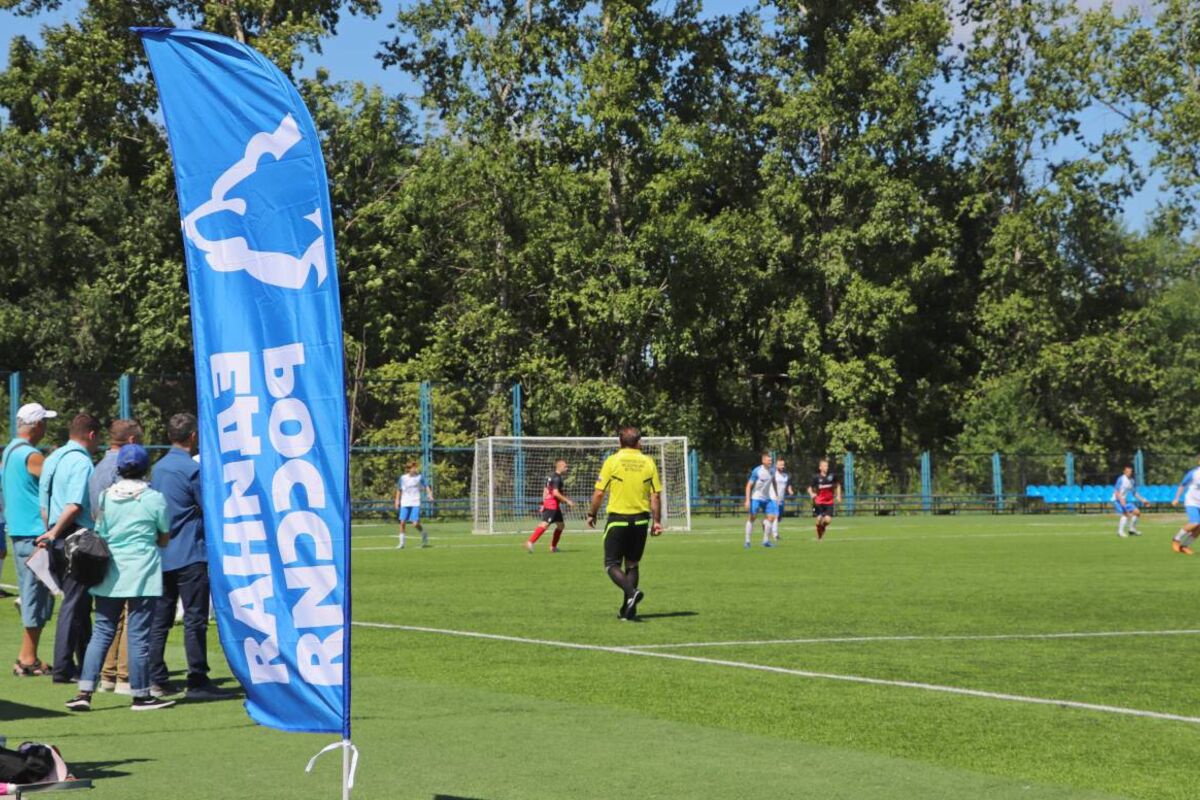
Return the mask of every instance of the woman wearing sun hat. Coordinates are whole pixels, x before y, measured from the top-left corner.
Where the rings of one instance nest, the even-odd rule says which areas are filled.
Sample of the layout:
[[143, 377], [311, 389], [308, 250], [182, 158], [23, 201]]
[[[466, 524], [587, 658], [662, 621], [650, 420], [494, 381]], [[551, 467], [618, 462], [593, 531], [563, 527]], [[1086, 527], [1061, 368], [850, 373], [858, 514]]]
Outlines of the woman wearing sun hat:
[[129, 639], [129, 671], [133, 699], [131, 708], [136, 711], [166, 708], [175, 703], [151, 696], [149, 677], [149, 639], [151, 623], [157, 599], [162, 593], [162, 573], [159, 549], [167, 544], [169, 527], [166, 502], [162, 494], [150, 488], [146, 478], [150, 466], [148, 452], [139, 444], [126, 444], [120, 448], [117, 457], [117, 470], [120, 480], [102, 493], [97, 511], [97, 533], [108, 545], [111, 555], [105, 579], [90, 590], [95, 599], [95, 623], [85, 658], [78, 696], [66, 703], [67, 708], [79, 711], [90, 710], [93, 691], [123, 608], [127, 604], [127, 627]]

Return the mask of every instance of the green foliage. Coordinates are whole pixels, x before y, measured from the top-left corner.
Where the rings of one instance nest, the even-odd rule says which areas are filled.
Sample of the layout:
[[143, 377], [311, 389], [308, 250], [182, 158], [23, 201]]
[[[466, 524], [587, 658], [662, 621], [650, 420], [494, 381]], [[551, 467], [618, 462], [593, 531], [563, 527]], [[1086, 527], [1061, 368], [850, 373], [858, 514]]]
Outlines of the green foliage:
[[[408, 70], [424, 91], [414, 103], [320, 73], [300, 86], [322, 136], [330, 179], [344, 308], [352, 434], [358, 444], [417, 444], [417, 383], [434, 382], [436, 441], [447, 446], [511, 431], [510, 386], [524, 386], [526, 433], [598, 435], [629, 419], [656, 433], [683, 433], [708, 450], [770, 447], [790, 451], [1125, 451], [1138, 445], [1183, 449], [1195, 436], [1187, 395], [1198, 335], [1187, 322], [1197, 290], [1195, 92], [1195, 4], [1165, 0], [1145, 19], [1056, 0], [946, 4], [932, 0], [806, 4], [783, 0], [733, 14], [705, 14], [698, 0], [662, 5], [641, 0], [422, 0], [404, 5], [380, 57], [384, 67]], [[196, 24], [252, 43], [289, 72], [335, 31], [343, 14], [378, 14], [371, 0], [91, 0], [76, 21], [46, 30], [42, 46], [15, 38], [0, 83], [0, 367], [55, 373], [187, 373], [191, 362], [188, 311], [169, 158], [145, 62], [129, 24]], [[1130, 232], [1120, 208], [1152, 175], [1171, 189], [1148, 231]], [[57, 5], [49, 0], [0, 0], [0, 6], [33, 16]], [[64, 402], [94, 403], [59, 382]], [[1094, 127], [1097, 109], [1113, 124]]]

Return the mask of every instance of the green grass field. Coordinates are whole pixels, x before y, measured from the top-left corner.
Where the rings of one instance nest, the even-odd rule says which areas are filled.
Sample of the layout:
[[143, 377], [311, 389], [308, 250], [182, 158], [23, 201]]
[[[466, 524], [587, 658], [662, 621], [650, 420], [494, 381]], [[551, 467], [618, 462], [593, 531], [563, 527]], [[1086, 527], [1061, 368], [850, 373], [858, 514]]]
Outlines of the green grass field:
[[[1117, 539], [1113, 517], [971, 517], [839, 519], [821, 545], [803, 520], [785, 520], [781, 548], [743, 550], [740, 519], [698, 520], [695, 532], [653, 539], [642, 566], [644, 622], [627, 624], [615, 618], [620, 595], [602, 573], [599, 535], [568, 532], [562, 554], [549, 555], [547, 535], [531, 557], [516, 536], [472, 537], [461, 524], [430, 524], [433, 548], [395, 551], [391, 525], [359, 524], [354, 529], [354, 727], [362, 756], [355, 798], [1037, 798], [1191, 798], [1200, 793], [1193, 760], [1200, 747], [1200, 698], [1193, 684], [1200, 624], [1194, 620], [1200, 560], [1171, 554], [1168, 541], [1180, 518], [1149, 519], [1142, 539]], [[71, 687], [0, 675], [0, 735], [56, 742], [81, 774], [98, 779], [93, 798], [337, 798], [340, 774], [336, 754], [305, 776], [304, 762], [333, 737], [285, 734], [253, 726], [237, 702], [186, 705], [151, 714], [130, 714], [127, 699], [100, 694], [94, 712], [80, 716], [61, 709]], [[19, 621], [5, 600], [0, 652], [16, 654]], [[184, 663], [177, 629], [169, 661]], [[1178, 715], [1178, 721], [1133, 712]]]

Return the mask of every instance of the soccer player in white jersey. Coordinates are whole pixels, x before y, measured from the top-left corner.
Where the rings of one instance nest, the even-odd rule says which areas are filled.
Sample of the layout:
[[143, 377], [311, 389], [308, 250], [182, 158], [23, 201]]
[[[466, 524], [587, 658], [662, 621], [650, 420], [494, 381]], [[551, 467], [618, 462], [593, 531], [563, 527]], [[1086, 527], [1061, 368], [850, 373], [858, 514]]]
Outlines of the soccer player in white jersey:
[[772, 467], [772, 457], [769, 452], [762, 452], [761, 464], [751, 471], [745, 487], [745, 496], [744, 507], [749, 514], [745, 526], [745, 548], [749, 549], [755, 522], [759, 514], [763, 514], [763, 547], [772, 547], [771, 532], [778, 514], [778, 506], [775, 490], [774, 471]]
[[1174, 537], [1172, 544], [1173, 550], [1178, 553], [1193, 555], [1190, 545], [1196, 537], [1197, 531], [1200, 527], [1200, 456], [1197, 456], [1197, 467], [1188, 471], [1181, 482], [1171, 505], [1177, 508], [1182, 495], [1184, 499], [1187, 522]]
[[790, 476], [786, 469], [785, 459], [781, 457], [775, 460], [774, 481], [774, 494], [777, 504], [777, 514], [775, 519], [771, 524], [771, 538], [773, 543], [777, 544], [779, 540], [779, 525], [784, 513], [787, 496], [794, 495], [794, 489], [791, 484]]
[[[1118, 536], [1122, 538], [1142, 535], [1136, 528], [1141, 512], [1135, 500], [1144, 504], [1148, 501], [1138, 492], [1134, 476], [1134, 467], [1128, 464], [1124, 466], [1123, 473], [1116, 478], [1112, 500], [1115, 509], [1119, 516]], [[1125, 531], [1128, 525], [1128, 533]]]
[[409, 522], [414, 524], [422, 539], [422, 547], [428, 547], [428, 537], [420, 522], [421, 489], [424, 489], [430, 503], [435, 501], [431, 490], [420, 471], [417, 461], [410, 461], [406, 466], [406, 472], [400, 476], [397, 482], [394, 500], [394, 506], [397, 513], [400, 527], [397, 549], [405, 548], [406, 528]]

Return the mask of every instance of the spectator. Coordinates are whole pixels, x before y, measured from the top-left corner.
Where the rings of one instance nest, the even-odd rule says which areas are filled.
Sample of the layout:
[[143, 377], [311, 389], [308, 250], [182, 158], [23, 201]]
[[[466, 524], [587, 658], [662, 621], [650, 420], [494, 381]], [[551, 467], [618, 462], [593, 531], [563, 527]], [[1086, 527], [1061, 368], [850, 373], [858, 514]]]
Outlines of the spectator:
[[[46, 458], [39, 482], [39, 502], [45, 533], [37, 539], [40, 546], [54, 546], [61, 564], [64, 559], [62, 552], [66, 537], [79, 528], [91, 528], [93, 524], [87, 483], [93, 471], [92, 455], [99, 445], [100, 422], [94, 417], [82, 412], [73, 418], [68, 429], [69, 441]], [[58, 683], [70, 683], [78, 677], [91, 633], [91, 598], [86, 588], [65, 573], [61, 580], [63, 593], [55, 634], [53, 680]]]
[[16, 436], [6, 447], [0, 460], [0, 473], [6, 504], [5, 514], [15, 562], [23, 630], [22, 642], [13, 671], [17, 676], [37, 676], [50, 674], [50, 667], [37, 657], [41, 632], [53, 613], [54, 599], [49, 590], [24, 564], [36, 548], [35, 540], [46, 530], [39, 511], [38, 484], [45, 460], [37, 445], [45, 435], [47, 419], [57, 417], [57, 412], [48, 410], [38, 403], [29, 403], [18, 409]]
[[163, 588], [160, 549], [167, 544], [169, 528], [166, 501], [160, 493], [151, 489], [145, 479], [149, 466], [149, 455], [140, 444], [125, 444], [118, 452], [117, 467], [120, 480], [101, 494], [98, 511], [100, 523], [96, 533], [107, 542], [110, 552], [110, 562], [104, 579], [89, 591], [96, 599], [96, 629], [87, 649], [77, 695], [66, 703], [67, 708], [79, 711], [90, 710], [92, 697], [103, 661], [114, 638], [116, 625], [123, 608], [127, 609], [127, 626], [130, 649], [130, 677], [133, 698], [131, 707], [133, 711], [154, 710], [169, 707], [175, 702], [151, 696], [149, 673], [149, 636], [156, 605]]
[[[143, 436], [142, 428], [135, 420], [119, 419], [112, 422], [109, 429], [109, 448], [100, 462], [96, 466], [89, 481], [88, 491], [91, 508], [98, 508], [101, 493], [119, 480], [117, 469], [117, 454], [124, 444], [140, 444]], [[123, 610], [117, 622], [115, 637], [103, 664], [99, 687], [101, 691], [115, 691], [120, 694], [129, 694], [131, 690], [128, 666], [128, 636], [126, 628], [127, 613]]]
[[[2, 480], [0, 480], [0, 575], [3, 575], [3, 564], [7, 554], [6, 525], [4, 514], [4, 506]], [[0, 598], [4, 598], [9, 596], [8, 592], [0, 585]]]
[[150, 677], [152, 691], [162, 697], [175, 691], [168, 681], [168, 671], [164, 658], [166, 641], [174, 623], [177, 600], [182, 599], [184, 614], [184, 645], [187, 662], [187, 695], [189, 699], [202, 700], [218, 699], [228, 696], [208, 678], [207, 633], [209, 602], [209, 580], [201, 502], [199, 464], [191, 457], [197, 445], [197, 420], [193, 414], [179, 413], [169, 420], [167, 431], [172, 447], [156, 464], [151, 485], [165, 496], [170, 522], [170, 541], [163, 553], [163, 591], [157, 607], [152, 636]]

